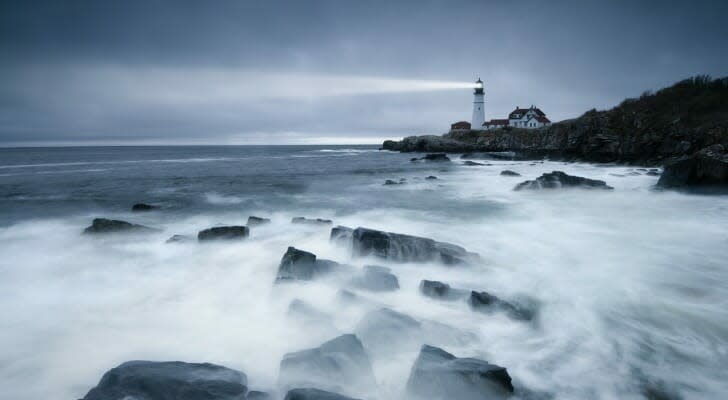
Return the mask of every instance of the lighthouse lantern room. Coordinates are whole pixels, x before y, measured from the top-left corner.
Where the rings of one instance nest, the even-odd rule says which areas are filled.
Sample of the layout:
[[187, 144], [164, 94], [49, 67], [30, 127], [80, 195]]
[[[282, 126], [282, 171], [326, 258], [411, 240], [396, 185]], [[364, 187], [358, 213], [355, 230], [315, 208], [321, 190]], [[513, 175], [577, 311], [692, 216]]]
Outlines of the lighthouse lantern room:
[[479, 77], [475, 84], [472, 118], [471, 123], [472, 129], [477, 130], [481, 129], [485, 121], [484, 118], [484, 94], [483, 83]]

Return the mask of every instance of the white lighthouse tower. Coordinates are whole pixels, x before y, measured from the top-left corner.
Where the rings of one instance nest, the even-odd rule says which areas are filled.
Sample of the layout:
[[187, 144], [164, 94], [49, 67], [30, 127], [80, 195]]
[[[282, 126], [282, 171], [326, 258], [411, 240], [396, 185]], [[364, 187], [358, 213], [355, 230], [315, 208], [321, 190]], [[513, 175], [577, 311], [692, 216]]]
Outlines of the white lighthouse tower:
[[483, 83], [479, 77], [475, 84], [473, 107], [471, 126], [471, 130], [482, 130], [484, 122], [484, 94]]

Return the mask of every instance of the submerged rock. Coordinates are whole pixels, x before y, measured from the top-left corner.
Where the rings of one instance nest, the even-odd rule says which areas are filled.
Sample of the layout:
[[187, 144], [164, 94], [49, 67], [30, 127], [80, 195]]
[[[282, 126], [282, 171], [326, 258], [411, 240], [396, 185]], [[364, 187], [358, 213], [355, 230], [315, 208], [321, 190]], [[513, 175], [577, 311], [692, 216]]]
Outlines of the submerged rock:
[[350, 282], [351, 285], [357, 288], [366, 290], [379, 292], [384, 291], [393, 291], [399, 289], [399, 285], [398, 278], [393, 274], [389, 268], [378, 266], [370, 266], [372, 265], [364, 267], [362, 272], [357, 276], [354, 277]]
[[463, 263], [477, 259], [477, 254], [467, 252], [464, 248], [450, 243], [438, 242], [428, 238], [386, 232], [360, 227], [352, 232], [352, 247], [354, 256], [374, 256], [384, 259], [397, 262], [426, 262], [435, 261], [450, 265]]
[[314, 387], [348, 393], [371, 392], [376, 384], [370, 360], [360, 340], [354, 334], [345, 334], [322, 344], [319, 347], [286, 354], [280, 364], [279, 383], [285, 388], [300, 387]]
[[276, 281], [299, 280], [312, 280], [331, 273], [338, 272], [349, 272], [351, 267], [329, 260], [321, 259], [317, 259], [316, 255], [312, 253], [297, 249], [293, 247], [288, 247], [280, 262]]
[[520, 176], [522, 175], [512, 170], [504, 170], [500, 172], [501, 177], [502, 176], [511, 176], [515, 177]]
[[353, 229], [348, 227], [342, 226], [339, 225], [331, 229], [331, 231], [329, 240], [338, 244], [350, 244], [352, 239], [353, 233]]
[[400, 181], [398, 182], [390, 179], [386, 179], [383, 185], [387, 186], [390, 185], [398, 185], [403, 184], [406, 182]]
[[421, 158], [421, 160], [427, 161], [444, 162], [449, 162], [451, 161], [449, 157], [444, 153], [430, 153], [432, 154], [428, 154]]
[[446, 300], [452, 300], [465, 297], [467, 293], [463, 290], [459, 289], [454, 289], [448, 284], [438, 281], [422, 280], [419, 286], [420, 292], [427, 297]]
[[463, 163], [463, 165], [468, 166], [483, 166], [487, 165], [487, 164], [476, 162], [468, 160]]
[[545, 173], [534, 180], [525, 181], [517, 185], [513, 190], [534, 189], [551, 189], [571, 187], [575, 188], [596, 189], [603, 189], [610, 190], [614, 188], [607, 185], [604, 181], [569, 175], [561, 171], [554, 171], [550, 173]]
[[247, 221], [246, 226], [250, 227], [262, 225], [267, 224], [268, 224], [272, 221], [268, 218], [264, 218], [255, 216], [249, 216], [248, 220]]
[[299, 224], [320, 225], [330, 225], [332, 224], [332, 220], [318, 218], [314, 219], [310, 219], [303, 217], [294, 217], [291, 222], [295, 224]]
[[417, 345], [417, 341], [421, 340], [422, 332], [422, 324], [413, 318], [405, 314], [386, 308], [381, 308], [367, 313], [357, 325], [355, 329], [356, 334], [368, 348], [376, 352], [383, 353], [388, 353], [392, 351], [401, 351], [408, 345]]
[[470, 307], [474, 310], [487, 313], [496, 312], [504, 312], [510, 317], [517, 320], [532, 320], [534, 317], [534, 312], [531, 310], [511, 303], [503, 300], [495, 296], [483, 291], [480, 292], [472, 291], [468, 300]]
[[183, 235], [175, 234], [166, 241], [165, 243], [183, 243], [195, 241], [193, 237], [187, 235]]
[[429, 180], [435, 180], [439, 179], [435, 176], [434, 176], [430, 175], [432, 176], [428, 176], [424, 179]]
[[249, 391], [245, 399], [246, 400], [273, 400], [273, 396], [270, 393], [261, 391]]
[[723, 145], [717, 144], [705, 148], [689, 156], [670, 162], [665, 165], [663, 173], [658, 181], [657, 186], [663, 188], [675, 188], [716, 189], [721, 192], [728, 190], [728, 153]]
[[411, 395], [421, 399], [445, 400], [456, 399], [461, 400], [506, 399], [513, 393], [514, 389], [510, 376], [505, 368], [474, 358], [459, 358], [437, 347], [423, 345], [411, 371], [407, 384], [407, 392]]
[[134, 224], [120, 220], [114, 220], [102, 218], [95, 218], [90, 226], [84, 229], [83, 233], [88, 234], [115, 233], [144, 232], [151, 233], [157, 230], [142, 225]]
[[359, 400], [354, 398], [349, 397], [336, 393], [313, 388], [296, 388], [288, 391], [284, 399], [285, 400]]
[[136, 212], [150, 211], [160, 208], [157, 206], [151, 205], [144, 203], [137, 203], [132, 206], [131, 211]]
[[83, 400], [113, 400], [128, 399], [151, 400], [243, 400], [247, 391], [247, 378], [244, 373], [214, 364], [202, 363], [135, 361], [128, 361], [105, 373], [97, 386], [89, 391]]
[[198, 233], [198, 241], [221, 240], [226, 240], [243, 239], [249, 236], [249, 229], [245, 226], [222, 226], [220, 227], [215, 227], [203, 230]]

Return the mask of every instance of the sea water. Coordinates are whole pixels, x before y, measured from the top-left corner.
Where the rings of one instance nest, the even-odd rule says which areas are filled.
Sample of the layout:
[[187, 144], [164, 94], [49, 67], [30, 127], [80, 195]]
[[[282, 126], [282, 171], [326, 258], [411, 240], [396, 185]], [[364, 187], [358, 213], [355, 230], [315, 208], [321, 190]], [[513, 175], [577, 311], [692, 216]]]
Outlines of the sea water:
[[[477, 357], [507, 368], [517, 387], [557, 399], [642, 399], [660, 392], [692, 399], [721, 399], [728, 393], [728, 196], [700, 196], [652, 189], [658, 178], [637, 167], [542, 161], [485, 160], [483, 166], [466, 166], [456, 154], [451, 162], [409, 162], [415, 155], [379, 151], [373, 146], [213, 146], [204, 147], [113, 147], [0, 149], [0, 399], [76, 399], [84, 396], [106, 370], [131, 359], [213, 362], [246, 372], [251, 389], [277, 391], [279, 362], [285, 353], [313, 347], [340, 334], [352, 332], [367, 308], [344, 307], [336, 300], [340, 286], [327, 281], [274, 285], [278, 263], [289, 245], [356, 267], [374, 263], [390, 267], [399, 280], [401, 290], [385, 293], [356, 292], [364, 299], [423, 320], [434, 320], [469, 334], [469, 341], [433, 343], [460, 357]], [[332, 218], [334, 225], [359, 226], [426, 237], [457, 244], [482, 256], [476, 266], [448, 267], [436, 264], [393, 264], [377, 260], [352, 258], [348, 249], [329, 242], [330, 226], [291, 225], [291, 217]], [[510, 319], [507, 315], [474, 313], [463, 301], [442, 302], [422, 296], [417, 289], [421, 279], [440, 280], [458, 288], [487, 291], [505, 299], [528, 299], [538, 307], [538, 319], [530, 324]], [[364, 398], [401, 399], [417, 350], [407, 350], [386, 358], [372, 358], [378, 385]], [[606, 181], [614, 191], [569, 190], [513, 191], [515, 184], [554, 170]], [[165, 244], [172, 234], [196, 235], [199, 230], [218, 225], [244, 225], [249, 215], [271, 218], [271, 224], [251, 228], [250, 238], [237, 242]], [[120, 219], [160, 229], [157, 233], [92, 237], [80, 233], [96, 217]], [[286, 314], [289, 303], [299, 298], [331, 316], [331, 325], [300, 325]], [[158, 205], [159, 211], [131, 213], [137, 201]], [[517, 171], [522, 177], [500, 176], [503, 169]], [[383, 185], [385, 179], [402, 180], [405, 184]]]

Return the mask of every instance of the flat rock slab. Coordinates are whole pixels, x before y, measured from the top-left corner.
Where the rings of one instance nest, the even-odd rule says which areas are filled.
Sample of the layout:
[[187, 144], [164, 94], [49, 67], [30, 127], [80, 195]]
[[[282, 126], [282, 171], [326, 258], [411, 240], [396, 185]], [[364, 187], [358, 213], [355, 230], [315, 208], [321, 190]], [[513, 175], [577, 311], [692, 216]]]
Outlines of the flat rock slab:
[[134, 232], [139, 233], [148, 233], [155, 232], [158, 230], [141, 225], [135, 224], [120, 220], [115, 220], [103, 218], [95, 218], [90, 226], [84, 229], [83, 233], [88, 234], [124, 233], [130, 233]]
[[268, 218], [264, 218], [255, 216], [249, 216], [247, 221], [246, 226], [250, 227], [262, 225], [267, 224], [268, 224], [272, 221]]
[[198, 241], [223, 240], [230, 240], [243, 239], [249, 236], [249, 229], [245, 226], [223, 226], [219, 227], [215, 227], [203, 230], [198, 233]]
[[311, 219], [303, 217], [296, 217], [292, 218], [291, 222], [295, 224], [318, 225], [330, 225], [334, 222], [333, 221], [328, 219], [320, 219], [322, 218]]
[[247, 378], [244, 373], [221, 366], [207, 363], [164, 362], [142, 361], [128, 361], [105, 373], [97, 386], [89, 391], [83, 400], [120, 400], [124, 399], [145, 400], [244, 400], [247, 390]]
[[554, 171], [550, 173], [545, 173], [534, 180], [525, 181], [517, 185], [513, 190], [530, 190], [547, 189], [570, 188], [597, 189], [606, 190], [614, 189], [607, 185], [604, 181], [569, 175], [561, 171]]
[[317, 259], [316, 255], [312, 253], [292, 247], [288, 247], [287, 251], [283, 256], [279, 265], [276, 282], [300, 280], [308, 281], [332, 274], [351, 274], [353, 267], [324, 259]]

